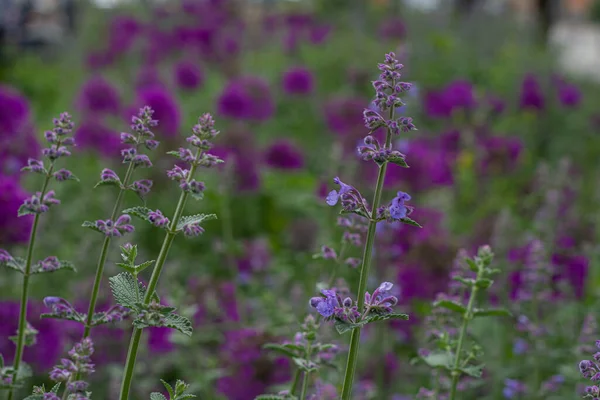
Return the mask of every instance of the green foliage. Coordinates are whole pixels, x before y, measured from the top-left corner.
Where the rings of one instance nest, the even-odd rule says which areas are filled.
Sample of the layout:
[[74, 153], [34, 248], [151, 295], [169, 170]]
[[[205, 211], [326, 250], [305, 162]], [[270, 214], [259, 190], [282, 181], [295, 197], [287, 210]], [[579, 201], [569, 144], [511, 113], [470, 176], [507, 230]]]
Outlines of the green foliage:
[[24, 271], [26, 260], [18, 257], [12, 257], [12, 258], [5, 262], [0, 262], [0, 267], [5, 267], [19, 272], [24, 273]]
[[351, 323], [339, 320], [336, 320], [334, 324], [337, 331], [341, 334], [351, 331], [356, 328], [361, 327], [373, 322], [384, 321], [394, 319], [408, 320], [409, 316], [406, 314], [396, 313], [392, 313], [393, 314], [371, 315], [367, 316], [362, 320], [356, 323]]
[[214, 220], [218, 219], [216, 214], [195, 214], [197, 215], [185, 216], [181, 217], [177, 224], [176, 231], [182, 230], [185, 225], [192, 224], [199, 224], [205, 221]]

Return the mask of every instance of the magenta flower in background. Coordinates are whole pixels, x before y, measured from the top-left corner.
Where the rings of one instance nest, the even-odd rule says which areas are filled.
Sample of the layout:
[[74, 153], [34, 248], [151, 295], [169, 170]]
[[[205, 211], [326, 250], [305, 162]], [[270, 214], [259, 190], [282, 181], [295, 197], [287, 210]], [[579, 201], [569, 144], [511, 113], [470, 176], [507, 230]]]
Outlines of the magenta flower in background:
[[353, 137], [357, 135], [364, 135], [365, 131], [363, 119], [363, 111], [367, 103], [364, 99], [356, 97], [335, 97], [326, 102], [324, 109], [325, 111], [325, 118], [329, 129], [339, 135], [346, 136], [350, 136], [354, 138], [353, 144], [359, 139]]
[[165, 327], [149, 327], [148, 330], [148, 346], [149, 350], [153, 353], [167, 353], [172, 351], [175, 349], [175, 345], [169, 340], [175, 330]]
[[198, 89], [204, 82], [204, 75], [202, 70], [196, 63], [189, 61], [182, 61], [174, 65], [174, 79], [177, 85], [180, 89], [187, 90], [191, 90]]
[[309, 69], [305, 67], [292, 67], [285, 72], [284, 73], [282, 79], [282, 87], [287, 94], [298, 95], [303, 95], [312, 93], [315, 84], [313, 75]]
[[[153, 66], [146, 65], [140, 68], [137, 73], [135, 81], [135, 88], [139, 91], [150, 87], [157, 86], [164, 86], [157, 69]], [[136, 107], [132, 107], [133, 110]], [[128, 115], [133, 115], [132, 113]]]
[[111, 21], [108, 34], [108, 44], [110, 52], [114, 54], [122, 54], [130, 50], [133, 46], [136, 40], [142, 32], [144, 27], [141, 23], [134, 18], [129, 16], [117, 15]]
[[329, 24], [323, 23], [314, 23], [309, 29], [308, 35], [308, 39], [311, 44], [315, 45], [319, 45], [325, 43], [328, 38], [333, 30], [333, 26]]
[[477, 106], [475, 98], [472, 84], [466, 80], [459, 79], [451, 82], [440, 90], [431, 90], [426, 93], [423, 100], [423, 107], [428, 116], [434, 118], [450, 118], [455, 111], [462, 110], [470, 110]]
[[179, 133], [181, 122], [181, 115], [178, 103], [170, 91], [165, 87], [155, 86], [143, 88], [138, 92], [137, 101], [138, 107], [148, 106], [154, 110], [153, 118], [159, 121], [159, 125], [155, 128], [155, 132], [167, 138], [177, 137]]
[[585, 256], [557, 253], [552, 255], [552, 262], [557, 268], [557, 273], [553, 280], [565, 280], [570, 283], [574, 291], [575, 296], [580, 299], [585, 295], [586, 279], [588, 275], [589, 267], [589, 261]]
[[82, 87], [78, 98], [76, 108], [85, 113], [100, 114], [110, 115], [119, 113], [121, 109], [121, 101], [117, 88], [100, 75], [96, 75], [88, 80]]
[[245, 151], [233, 146], [216, 146], [210, 150], [210, 153], [224, 160], [227, 167], [231, 166], [231, 172], [233, 176], [234, 187], [239, 191], [244, 192], [249, 192], [257, 190], [260, 186], [261, 181], [259, 169], [256, 160], [256, 155], [253, 150], [249, 151]]
[[98, 151], [103, 157], [112, 158], [118, 156], [122, 145], [120, 138], [120, 134], [106, 126], [105, 123], [97, 118], [91, 118], [79, 125], [75, 132], [74, 138], [79, 148], [94, 151]]
[[275, 142], [266, 149], [264, 157], [265, 163], [272, 168], [284, 170], [290, 170], [301, 169], [304, 165], [304, 157], [302, 151], [295, 144], [290, 141], [285, 139], [282, 139]]
[[19, 208], [25, 199], [30, 196], [23, 190], [18, 181], [16, 176], [4, 176], [0, 174], [0, 243], [3, 245], [17, 243], [23, 243], [28, 241], [32, 223], [32, 216], [17, 217], [17, 213]]
[[93, 71], [97, 71], [110, 65], [115, 61], [116, 55], [110, 51], [102, 50], [96, 50], [98, 51], [93, 51], [87, 54], [85, 58], [85, 65], [89, 70]]
[[0, 85], [0, 140], [4, 137], [18, 134], [29, 119], [29, 105], [27, 99], [15, 90], [6, 86]]
[[406, 38], [406, 27], [402, 19], [395, 17], [391, 17], [382, 21], [378, 30], [379, 36], [383, 39], [389, 40], [390, 39], [400, 40]]
[[[38, 316], [44, 311], [43, 305], [35, 301], [30, 301], [28, 307], [28, 320], [35, 329], [38, 330], [37, 343], [29, 347], [25, 347], [23, 360], [32, 365], [34, 369], [43, 371], [49, 369], [58, 361], [62, 354], [64, 349], [64, 335], [61, 323], [62, 321], [51, 319], [42, 319]], [[11, 360], [14, 356], [15, 344], [8, 338], [16, 334], [18, 323], [20, 306], [18, 302], [8, 301], [2, 301], [0, 304], [0, 336], [0, 352], [4, 357], [5, 360]]]
[[222, 116], [240, 120], [259, 122], [265, 121], [272, 117], [275, 111], [275, 105], [271, 95], [269, 85], [264, 79], [254, 76], [246, 76], [231, 80], [225, 87], [218, 98], [217, 103], [218, 113]]
[[579, 89], [576, 85], [566, 82], [562, 79], [558, 79], [556, 83], [557, 87], [557, 94], [560, 104], [567, 108], [576, 107], [581, 103], [582, 97], [581, 91]]
[[527, 74], [522, 81], [521, 88], [519, 104], [520, 108], [524, 110], [542, 111], [545, 107], [545, 98], [538, 80], [533, 74]]
[[480, 169], [484, 172], [489, 172], [504, 173], [513, 171], [517, 164], [523, 148], [523, 144], [520, 138], [514, 137], [492, 136], [490, 137], [484, 137], [479, 139], [479, 144], [484, 151], [484, 155], [480, 160]]

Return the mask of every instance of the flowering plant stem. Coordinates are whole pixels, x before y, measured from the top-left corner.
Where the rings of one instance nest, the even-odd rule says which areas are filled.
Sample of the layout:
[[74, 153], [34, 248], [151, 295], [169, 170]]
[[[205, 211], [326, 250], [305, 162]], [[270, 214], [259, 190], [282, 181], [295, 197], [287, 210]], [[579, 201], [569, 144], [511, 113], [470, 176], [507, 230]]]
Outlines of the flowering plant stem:
[[[189, 194], [187, 191], [183, 191], [180, 196], [179, 200], [169, 227], [153, 269], [144, 300], [144, 304], [149, 305], [156, 289], [160, 275], [176, 233], [176, 228], [179, 221], [182, 216]], [[137, 354], [142, 333], [142, 329], [133, 328], [132, 336], [130, 341], [121, 388], [119, 400], [128, 400]], [[192, 180], [197, 167], [194, 162], [190, 168], [187, 180], [188, 182]], [[197, 160], [200, 154], [200, 149], [195, 156]]]
[[[456, 348], [454, 364], [451, 375], [451, 383], [449, 400], [456, 400], [457, 387], [461, 373], [460, 370], [461, 364], [461, 354], [465, 339], [468, 325], [473, 316], [473, 310], [475, 301], [478, 291], [478, 286], [473, 284], [466, 310], [463, 316], [463, 319]], [[483, 270], [483, 269], [480, 265], [477, 276], [477, 280], [479, 280]]]
[[[364, 300], [371, 262], [377, 222], [376, 218], [382, 195], [385, 176], [387, 168], [387, 162], [380, 166], [372, 205], [371, 213], [363, 255], [357, 298], [357, 305], [360, 312], [364, 307]], [[341, 400], [350, 400], [358, 356], [358, 351], [360, 343], [361, 326], [352, 330], [349, 352], [347, 360], [346, 370], [344, 379]], [[387, 132], [385, 145], [388, 149], [391, 145], [392, 133], [388, 128]], [[390, 108], [390, 120], [394, 120], [394, 109]]]
[[[93, 288], [88, 309], [83, 338], [87, 338], [90, 334], [93, 317], [97, 301], [99, 290], [108, 253], [112, 237], [107, 235], [104, 240], [97, 266]], [[118, 194], [110, 219], [114, 221], [120, 209], [126, 188], [133, 173], [134, 167], [133, 163], [130, 163], [123, 181], [123, 184]]]
[[[33, 252], [39, 223], [40, 213], [35, 214], [33, 225], [31, 229], [23, 278], [22, 292], [20, 304], [20, 309], [16, 349], [13, 365], [14, 370], [12, 379], [13, 383], [16, 383], [25, 345], [25, 336], [29, 286], [29, 282], [33, 256]], [[50, 181], [53, 175], [54, 163], [53, 161], [49, 167], [42, 187], [40, 199], [44, 198]], [[7, 399], [13, 400], [14, 392], [14, 388], [10, 388]]]
[[[303, 378], [303, 382], [301, 391], [300, 400], [306, 400], [307, 393], [310, 374], [307, 370], [306, 372], [305, 370]], [[308, 363], [310, 360], [311, 351], [312, 345], [312, 341], [309, 340], [306, 345], [306, 359]]]

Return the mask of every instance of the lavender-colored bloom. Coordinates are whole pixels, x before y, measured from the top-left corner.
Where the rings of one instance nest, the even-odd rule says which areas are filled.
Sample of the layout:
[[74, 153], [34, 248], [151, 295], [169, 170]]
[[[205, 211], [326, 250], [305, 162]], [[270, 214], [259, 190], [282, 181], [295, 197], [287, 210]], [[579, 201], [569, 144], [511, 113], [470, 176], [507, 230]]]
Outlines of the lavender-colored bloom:
[[406, 193], [399, 191], [392, 201], [388, 208], [391, 218], [395, 220], [399, 220], [406, 217], [409, 209], [405, 206], [405, 201], [409, 201], [412, 197]]
[[181, 181], [180, 186], [182, 190], [182, 191], [191, 193], [197, 195], [199, 195], [204, 191], [205, 187], [204, 183], [191, 179], [193, 180], [187, 181]]
[[287, 94], [298, 95], [306, 95], [311, 93], [314, 89], [314, 79], [310, 70], [305, 67], [292, 67], [283, 74], [282, 81], [282, 87]]
[[321, 248], [321, 254], [324, 259], [330, 259], [335, 260], [337, 257], [335, 250], [327, 246], [323, 245]]
[[153, 117], [161, 123], [155, 130], [167, 138], [176, 137], [179, 133], [181, 122], [181, 115], [178, 103], [171, 93], [164, 87], [154, 86], [142, 89], [137, 93], [138, 104], [148, 106], [154, 111]]
[[298, 147], [297, 147], [290, 141], [283, 139], [284, 140], [279, 140], [272, 144], [265, 152], [265, 160], [266, 164], [273, 168], [284, 170], [290, 170], [301, 169], [304, 165], [304, 158], [302, 153]]
[[381, 22], [378, 32], [380, 37], [387, 40], [393, 39], [398, 40], [404, 39], [406, 35], [406, 27], [404, 23], [400, 18], [396, 17], [390, 17]]
[[545, 107], [545, 98], [539, 83], [536, 77], [531, 74], [527, 74], [522, 81], [520, 97], [519, 104], [521, 109], [528, 110], [538, 111], [542, 111]]
[[319, 313], [326, 318], [331, 317], [334, 313], [335, 309], [340, 306], [338, 301], [337, 296], [334, 290], [326, 290], [324, 289], [320, 292], [326, 297], [315, 297], [311, 298], [310, 303], [311, 307], [315, 308]]
[[131, 191], [132, 190], [140, 196], [144, 196], [148, 194], [150, 191], [152, 187], [153, 183], [152, 181], [147, 179], [143, 179], [143, 180], [134, 181], [130, 186]]
[[98, 152], [105, 157], [114, 157], [122, 147], [120, 138], [117, 132], [109, 128], [102, 122], [96, 119], [89, 119], [80, 124], [75, 134], [75, 138], [80, 148]]
[[60, 170], [54, 173], [53, 175], [55, 179], [59, 182], [63, 182], [72, 178], [73, 176], [72, 172], [66, 169], [60, 169]]
[[198, 236], [203, 233], [204, 233], [204, 229], [198, 224], [200, 223], [188, 223], [190, 224], [185, 224], [182, 229], [183, 232], [185, 236], [190, 237], [194, 237]]
[[133, 163], [134, 167], [149, 168], [153, 165], [152, 164], [148, 156], [144, 154], [136, 154], [138, 155], [134, 156], [131, 162]]
[[174, 66], [174, 75], [175, 81], [177, 85], [180, 89], [188, 90], [192, 90], [197, 89], [202, 85], [204, 81], [204, 77], [202, 69], [195, 63], [188, 61], [181, 61]]
[[338, 184], [340, 187], [339, 191], [334, 190], [329, 193], [326, 199], [326, 203], [331, 206], [335, 205], [340, 201], [342, 202], [342, 206], [345, 210], [352, 211], [357, 209], [361, 207], [366, 209], [366, 200], [362, 196], [359, 191], [352, 186], [343, 183], [338, 177], [334, 178], [334, 183]]
[[393, 284], [389, 282], [383, 282], [373, 293], [372, 295], [368, 292], [365, 293], [365, 305], [366, 309], [373, 313], [380, 314], [384, 314], [393, 312], [392, 308], [398, 303], [398, 299], [390, 294], [393, 287]]
[[223, 90], [217, 101], [218, 105], [218, 113], [223, 116], [238, 120], [242, 120], [260, 122], [270, 119], [275, 112], [275, 108], [268, 83], [261, 78], [252, 76], [245, 76], [230, 81]]
[[120, 180], [117, 174], [112, 170], [106, 168], [102, 170], [101, 175], [101, 181], [105, 182], [116, 181], [120, 181]]
[[57, 257], [53, 256], [50, 256], [41, 261], [38, 264], [38, 268], [43, 271], [48, 272], [57, 270], [60, 266], [60, 263]]
[[522, 395], [527, 393], [527, 386], [523, 383], [517, 380], [511, 379], [506, 379], [504, 382], [503, 394], [506, 399], [513, 399], [518, 398]]
[[126, 214], [122, 214], [115, 223], [111, 220], [97, 220], [95, 223], [96, 228], [103, 233], [108, 236], [120, 237], [124, 234], [133, 232], [134, 228], [133, 225], [128, 224], [131, 222], [131, 217]]
[[564, 81], [559, 79], [557, 83], [557, 94], [560, 104], [567, 108], [571, 108], [576, 107], [580, 104], [582, 97], [580, 89], [576, 85]]
[[148, 218], [151, 223], [157, 227], [164, 227], [168, 226], [169, 222], [169, 219], [164, 216], [161, 211], [157, 209], [156, 211], [152, 211], [148, 213]]
[[94, 76], [85, 83], [81, 90], [77, 104], [78, 109], [85, 113], [104, 115], [118, 114], [121, 110], [121, 104], [118, 90], [102, 76]]
[[37, 192], [29, 198], [24, 201], [23, 204], [24, 209], [30, 212], [35, 214], [39, 214], [47, 212], [52, 205], [60, 204], [60, 200], [54, 198], [55, 193], [53, 190], [49, 190], [42, 198], [41, 192]]
[[[88, 375], [94, 372], [94, 364], [91, 363], [91, 356], [94, 352], [94, 348], [92, 340], [88, 337], [79, 342], [68, 352], [70, 359], [63, 358], [60, 365], [55, 365], [50, 374], [50, 379], [56, 382], [65, 382], [76, 376], [83, 377]], [[81, 387], [85, 385], [79, 384], [73, 388]]]

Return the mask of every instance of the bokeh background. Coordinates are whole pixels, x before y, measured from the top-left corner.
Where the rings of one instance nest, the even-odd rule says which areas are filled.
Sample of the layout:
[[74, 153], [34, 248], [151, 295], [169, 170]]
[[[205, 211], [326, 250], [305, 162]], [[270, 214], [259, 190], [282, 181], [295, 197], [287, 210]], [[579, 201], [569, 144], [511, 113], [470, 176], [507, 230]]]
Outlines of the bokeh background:
[[[256, 394], [288, 387], [293, 371], [287, 361], [261, 348], [263, 344], [292, 338], [331, 266], [313, 256], [323, 244], [338, 245], [341, 235], [334, 210], [323, 202], [337, 175], [369, 194], [375, 186], [376, 169], [356, 156], [356, 147], [365, 135], [361, 111], [373, 101], [372, 83], [385, 53], [393, 50], [404, 65], [404, 79], [416, 86], [404, 100], [403, 114], [412, 117], [419, 130], [400, 136], [397, 145], [406, 155], [410, 169], [389, 167], [385, 188], [389, 195], [401, 190], [412, 194], [413, 217], [425, 227], [393, 226], [378, 232], [372, 288], [385, 279], [398, 285], [401, 309], [411, 314], [411, 321], [366, 330], [355, 399], [411, 399], [432, 377], [426, 366], [409, 362], [423, 345], [423, 320], [435, 295], [448, 286], [448, 272], [459, 249], [473, 253], [479, 244], [491, 244], [501, 271], [490, 301], [509, 305], [516, 317], [526, 306], [515, 299], [522, 269], [527, 267], [530, 245], [535, 238], [545, 246], [544, 268], [553, 276], [552, 296], [543, 299], [539, 335], [520, 329], [516, 319], [475, 324], [473, 334], [486, 352], [484, 381], [464, 388], [463, 399], [501, 399], [511, 395], [509, 379], [521, 382], [539, 395], [542, 383], [558, 375], [561, 383], [541, 399], [576, 398], [581, 345], [596, 340], [592, 325], [600, 288], [598, 235], [600, 158], [600, 1], [474, 0], [296, 0], [34, 1], [4, 0], [0, 3], [2, 27], [0, 106], [0, 247], [22, 255], [32, 220], [15, 217], [20, 203], [38, 184], [19, 172], [29, 156], [37, 156], [53, 117], [66, 110], [75, 117], [77, 149], [67, 165], [82, 181], [56, 188], [63, 205], [44, 216], [36, 256], [56, 255], [77, 265], [78, 274], [60, 272], [33, 282], [30, 321], [39, 332], [38, 344], [25, 350], [25, 359], [36, 373], [31, 383], [47, 382], [47, 373], [79, 335], [78, 327], [58, 321], [38, 319], [46, 295], [62, 295], [85, 309], [102, 238], [80, 227], [83, 221], [107, 218], [116, 195], [109, 189], [93, 189], [103, 167], [121, 171], [119, 132], [127, 131], [131, 115], [142, 105], [154, 107], [160, 150], [147, 177], [155, 181], [146, 205], [171, 213], [179, 191], [164, 175], [174, 161], [163, 153], [181, 144], [201, 113], [212, 112], [222, 133], [214, 151], [226, 160], [224, 168], [203, 171], [207, 189], [204, 201], [187, 206], [193, 212], [216, 212], [220, 219], [206, 223], [206, 233], [197, 240], [176, 240], [159, 286], [160, 296], [195, 321], [192, 339], [160, 327], [147, 330], [137, 369], [133, 398], [142, 399], [161, 387], [158, 379], [184, 378], [202, 399], [252, 400]], [[103, 328], [96, 334], [98, 371], [91, 382], [95, 398], [116, 398], [129, 335], [129, 323]], [[0, 274], [0, 351], [9, 361], [15, 351], [9, 337], [17, 326], [20, 276], [7, 271]], [[322, 372], [314, 387], [338, 385], [345, 361], [346, 337], [325, 326], [322, 341], [336, 341], [342, 350], [335, 363], [340, 368]], [[139, 223], [129, 241], [139, 244], [141, 257], [154, 260], [163, 237], [160, 231]], [[105, 278], [117, 272], [118, 250], [115, 245], [109, 256]], [[357, 271], [349, 268], [338, 275], [355, 291]], [[109, 307], [112, 301], [106, 280], [101, 290], [102, 307]], [[127, 206], [142, 204], [134, 195], [125, 199]], [[321, 389], [316, 398], [333, 398]]]

